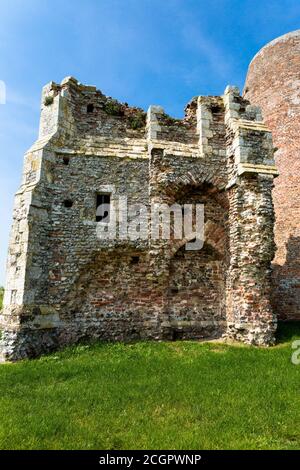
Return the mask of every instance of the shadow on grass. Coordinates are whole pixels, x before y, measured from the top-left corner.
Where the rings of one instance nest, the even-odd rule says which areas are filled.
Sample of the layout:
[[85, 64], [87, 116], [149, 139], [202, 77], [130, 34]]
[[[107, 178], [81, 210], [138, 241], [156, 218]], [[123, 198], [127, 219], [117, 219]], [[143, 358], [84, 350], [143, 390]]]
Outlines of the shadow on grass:
[[277, 344], [280, 344], [285, 343], [291, 341], [295, 339], [300, 339], [300, 321], [279, 321], [278, 323], [278, 327], [276, 336], [277, 340]]

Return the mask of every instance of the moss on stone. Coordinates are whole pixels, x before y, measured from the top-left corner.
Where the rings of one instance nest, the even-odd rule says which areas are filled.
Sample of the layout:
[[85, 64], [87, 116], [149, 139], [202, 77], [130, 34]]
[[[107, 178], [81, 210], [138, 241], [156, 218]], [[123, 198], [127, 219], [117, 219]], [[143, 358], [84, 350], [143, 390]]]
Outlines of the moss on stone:
[[135, 130], [143, 128], [146, 124], [146, 113], [142, 112], [138, 112], [138, 113], [134, 115], [129, 117], [129, 121], [131, 129]]
[[51, 105], [52, 104], [54, 100], [53, 96], [46, 96], [44, 101], [44, 105], [47, 106]]
[[125, 113], [124, 112], [122, 108], [122, 105], [115, 100], [110, 100], [105, 103], [104, 109], [107, 114], [114, 116], [121, 116]]

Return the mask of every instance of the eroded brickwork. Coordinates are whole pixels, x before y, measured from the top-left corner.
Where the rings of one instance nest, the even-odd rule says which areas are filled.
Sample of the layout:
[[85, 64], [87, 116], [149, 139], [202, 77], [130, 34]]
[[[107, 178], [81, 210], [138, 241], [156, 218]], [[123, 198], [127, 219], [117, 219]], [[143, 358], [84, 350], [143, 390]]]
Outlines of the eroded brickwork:
[[276, 218], [275, 231], [275, 238], [277, 249], [273, 267], [273, 307], [280, 318], [285, 319], [300, 319], [300, 196], [299, 192], [300, 182], [300, 50], [300, 30], [282, 36], [266, 45], [254, 58], [249, 67], [244, 93], [245, 97], [255, 104], [261, 106], [265, 122], [272, 131], [275, 147], [277, 147], [275, 158], [280, 175], [275, 181], [273, 195]]
[[[274, 164], [271, 134], [261, 121], [260, 110], [242, 98], [235, 87], [227, 87], [224, 96], [194, 98], [187, 106], [182, 121], [166, 115], [160, 106], [150, 106], [147, 115], [142, 110], [106, 97], [94, 87], [84, 86], [69, 76], [59, 85], [51, 82], [43, 90], [41, 119], [39, 139], [26, 154], [22, 185], [16, 196], [7, 268], [7, 281], [1, 321], [2, 336], [1, 345], [2, 358], [14, 360], [35, 355], [87, 338], [111, 340], [198, 338], [226, 336], [254, 344], [269, 344], [273, 342], [277, 322], [270, 305], [270, 264], [274, 254], [272, 188], [277, 171]], [[152, 219], [146, 218], [149, 230], [143, 239], [128, 236], [133, 230], [134, 214], [130, 214], [127, 236], [98, 240], [97, 235], [96, 206], [97, 194], [109, 194], [112, 207], [118, 206], [120, 199], [126, 196], [128, 205], [142, 204], [148, 209], [155, 203], [176, 204], [204, 204], [204, 243], [202, 250], [186, 251], [187, 238], [155, 239], [151, 237]]]

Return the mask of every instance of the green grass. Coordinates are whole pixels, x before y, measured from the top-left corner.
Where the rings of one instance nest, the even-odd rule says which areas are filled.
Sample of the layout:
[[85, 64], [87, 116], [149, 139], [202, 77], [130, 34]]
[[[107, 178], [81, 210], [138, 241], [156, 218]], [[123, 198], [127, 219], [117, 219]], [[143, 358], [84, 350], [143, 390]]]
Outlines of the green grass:
[[69, 348], [61, 352], [35, 360], [12, 364], [1, 364], [0, 369], [0, 449], [232, 449], [300, 449], [300, 367], [291, 363], [291, 340], [300, 336], [300, 324], [281, 326], [278, 345], [268, 349], [217, 343], [177, 342], [147, 342], [132, 344], [99, 344]]

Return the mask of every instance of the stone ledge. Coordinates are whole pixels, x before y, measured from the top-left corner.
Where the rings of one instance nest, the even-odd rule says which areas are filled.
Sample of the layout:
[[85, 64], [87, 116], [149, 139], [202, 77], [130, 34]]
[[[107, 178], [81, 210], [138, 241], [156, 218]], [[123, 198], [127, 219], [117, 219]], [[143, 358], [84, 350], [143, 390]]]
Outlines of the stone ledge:
[[265, 122], [255, 121], [250, 121], [250, 120], [231, 118], [232, 123], [232, 127], [236, 130], [241, 129], [239, 128], [250, 130], [254, 130], [262, 132], [271, 132], [269, 128], [263, 123]]
[[276, 166], [263, 165], [257, 164], [249, 164], [239, 163], [237, 168], [238, 174], [239, 177], [243, 174], [248, 173], [257, 173], [271, 175], [276, 176], [274, 177], [279, 176], [279, 173]]

